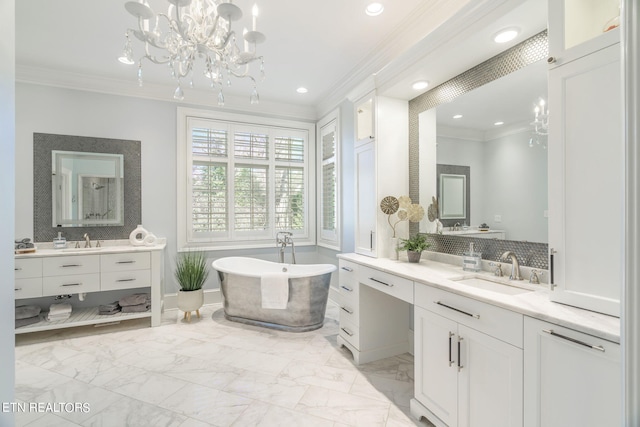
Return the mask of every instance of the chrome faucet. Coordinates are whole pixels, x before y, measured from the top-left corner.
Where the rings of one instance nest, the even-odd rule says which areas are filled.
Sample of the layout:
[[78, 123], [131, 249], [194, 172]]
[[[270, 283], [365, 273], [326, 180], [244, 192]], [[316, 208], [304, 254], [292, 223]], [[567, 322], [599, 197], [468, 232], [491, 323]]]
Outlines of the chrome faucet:
[[512, 280], [522, 280], [522, 276], [521, 278], [520, 273], [519, 264], [517, 258], [514, 252], [510, 251], [507, 251], [502, 254], [501, 259], [502, 260], [506, 260], [506, 258], [510, 258], [511, 259], [512, 267], [511, 273], [509, 279]]
[[85, 248], [91, 248], [91, 242], [88, 233], [84, 233], [83, 237], [85, 240]]
[[288, 232], [278, 232], [276, 236], [276, 245], [279, 249], [279, 262], [284, 264], [284, 252], [287, 245], [291, 245], [292, 257], [292, 263], [296, 265], [294, 243], [292, 238], [294, 233]]

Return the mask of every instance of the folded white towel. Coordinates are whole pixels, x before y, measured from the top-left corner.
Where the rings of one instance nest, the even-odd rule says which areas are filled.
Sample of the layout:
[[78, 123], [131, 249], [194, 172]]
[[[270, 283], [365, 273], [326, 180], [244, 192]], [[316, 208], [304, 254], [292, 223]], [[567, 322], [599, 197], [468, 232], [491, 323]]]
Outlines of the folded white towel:
[[262, 308], [273, 309], [286, 309], [289, 296], [288, 273], [266, 273], [261, 278], [261, 286]]
[[71, 304], [67, 303], [60, 303], [56, 304], [51, 304], [49, 311], [50, 314], [54, 315], [58, 314], [69, 313], [69, 315], [72, 311], [72, 307]]
[[50, 312], [47, 316], [47, 320], [49, 321], [53, 321], [66, 320], [70, 318], [70, 313], [52, 314]]

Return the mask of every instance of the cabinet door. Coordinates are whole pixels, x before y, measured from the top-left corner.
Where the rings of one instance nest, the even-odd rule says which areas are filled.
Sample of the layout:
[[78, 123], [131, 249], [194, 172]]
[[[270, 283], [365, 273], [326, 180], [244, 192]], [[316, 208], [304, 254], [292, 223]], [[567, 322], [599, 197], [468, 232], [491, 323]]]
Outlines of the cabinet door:
[[361, 254], [369, 256], [376, 256], [376, 217], [377, 212], [376, 199], [376, 186], [375, 149], [374, 142], [372, 141], [355, 149], [356, 175], [356, 233], [355, 252]]
[[461, 366], [458, 377], [458, 415], [459, 419], [458, 426], [463, 427], [481, 427], [485, 426], [498, 427], [518, 427], [523, 425], [523, 353], [521, 349], [465, 326], [458, 325], [458, 334], [461, 339], [460, 362]]
[[619, 15], [620, 0], [548, 0], [548, 13], [549, 55], [556, 60], [551, 67], [559, 66], [595, 51], [619, 42], [620, 37], [618, 28], [611, 28], [615, 25], [614, 18]]
[[553, 112], [549, 125], [549, 248], [555, 250], [553, 273], [552, 300], [612, 315], [619, 316], [620, 289], [622, 281], [622, 245], [624, 189], [624, 144], [622, 133], [620, 58], [619, 45], [614, 45], [549, 71], [549, 111]]
[[458, 422], [458, 384], [457, 347], [458, 339], [456, 322], [414, 305], [415, 367], [415, 398], [449, 426], [456, 426]]
[[356, 140], [358, 143], [367, 142], [374, 138], [375, 138], [375, 105], [374, 96], [371, 95], [356, 103], [355, 117], [356, 123]]
[[620, 346], [616, 344], [552, 324], [525, 317], [525, 339], [524, 360], [526, 368], [524, 380], [525, 392], [525, 427], [608, 426], [621, 426], [621, 377]]

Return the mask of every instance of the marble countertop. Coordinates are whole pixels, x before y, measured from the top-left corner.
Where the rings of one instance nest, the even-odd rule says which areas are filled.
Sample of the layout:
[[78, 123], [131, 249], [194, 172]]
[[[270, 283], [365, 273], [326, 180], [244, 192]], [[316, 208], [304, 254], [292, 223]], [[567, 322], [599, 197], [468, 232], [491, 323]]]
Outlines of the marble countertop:
[[81, 248], [74, 248], [75, 242], [68, 242], [67, 248], [61, 249], [54, 249], [52, 242], [35, 242], [36, 252], [15, 254], [15, 258], [30, 258], [60, 256], [85, 255], [132, 252], [153, 251], [163, 250], [166, 246], [166, 238], [158, 238], [153, 246], [133, 246], [128, 239], [124, 240], [100, 240], [100, 247], [95, 248], [96, 241], [91, 242], [94, 247], [88, 248], [84, 248], [84, 242], [81, 242]]
[[[416, 286], [427, 285], [507, 309], [534, 318], [549, 322], [617, 343], [620, 343], [620, 318], [594, 312], [550, 301], [548, 285], [544, 284], [536, 285], [531, 285], [526, 281], [515, 282], [518, 286], [532, 291], [513, 295], [509, 295], [465, 285], [452, 280], [470, 274], [459, 266], [428, 259], [423, 259], [418, 263], [409, 263], [401, 256], [400, 260], [394, 260], [383, 258], [373, 258], [356, 254], [339, 254], [338, 258], [346, 260], [370, 267], [414, 281]], [[494, 280], [493, 274], [486, 271], [482, 271], [474, 274], [485, 275]], [[509, 282], [508, 277], [501, 278], [505, 283]]]

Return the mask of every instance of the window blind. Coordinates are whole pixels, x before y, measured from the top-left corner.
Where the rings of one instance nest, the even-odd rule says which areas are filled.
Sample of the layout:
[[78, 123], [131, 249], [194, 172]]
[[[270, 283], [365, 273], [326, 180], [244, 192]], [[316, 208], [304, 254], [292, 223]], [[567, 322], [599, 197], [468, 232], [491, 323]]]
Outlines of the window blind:
[[304, 224], [304, 193], [305, 189], [304, 172], [303, 168], [281, 167], [275, 167], [276, 186], [275, 193], [275, 228], [278, 230], [299, 230], [303, 228]]

